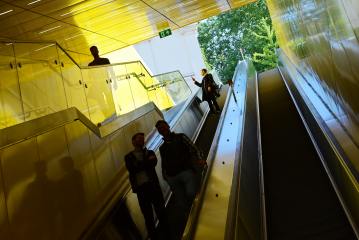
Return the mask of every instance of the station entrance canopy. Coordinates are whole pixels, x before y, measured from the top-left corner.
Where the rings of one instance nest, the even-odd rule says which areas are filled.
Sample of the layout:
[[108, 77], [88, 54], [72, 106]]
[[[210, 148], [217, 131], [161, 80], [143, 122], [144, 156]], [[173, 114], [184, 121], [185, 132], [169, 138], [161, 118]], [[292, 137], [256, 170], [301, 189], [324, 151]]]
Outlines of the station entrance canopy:
[[159, 35], [157, 33], [165, 28], [177, 29], [198, 21], [247, 4], [256, 0], [0, 0], [0, 37], [13, 40], [45, 41], [44, 40], [56, 41], [65, 49], [80, 53], [88, 53], [88, 47], [92, 45], [100, 46], [102, 55]]

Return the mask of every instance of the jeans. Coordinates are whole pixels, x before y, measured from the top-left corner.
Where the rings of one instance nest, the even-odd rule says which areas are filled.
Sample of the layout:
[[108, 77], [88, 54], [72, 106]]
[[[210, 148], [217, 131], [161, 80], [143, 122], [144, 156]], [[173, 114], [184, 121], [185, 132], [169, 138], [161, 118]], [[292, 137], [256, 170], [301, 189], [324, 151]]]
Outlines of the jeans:
[[183, 171], [176, 175], [177, 176], [168, 177], [168, 184], [169, 184], [174, 196], [176, 202], [179, 208], [183, 209], [183, 211], [188, 211], [191, 206], [194, 199], [196, 195], [198, 188], [198, 178], [195, 172], [191, 169], [185, 171]]

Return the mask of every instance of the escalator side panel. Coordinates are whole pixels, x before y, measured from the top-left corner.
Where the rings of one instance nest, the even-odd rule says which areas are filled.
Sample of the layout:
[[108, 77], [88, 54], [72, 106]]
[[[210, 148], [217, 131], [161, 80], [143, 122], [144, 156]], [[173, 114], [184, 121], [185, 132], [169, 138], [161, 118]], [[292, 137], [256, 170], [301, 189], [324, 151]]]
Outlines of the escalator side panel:
[[333, 188], [311, 141], [280, 76], [277, 70], [272, 70], [260, 75], [259, 84], [259, 99], [264, 173], [268, 231], [269, 239], [356, 239]]
[[[103, 216], [103, 222], [99, 224], [90, 232], [85, 234], [82, 239], [99, 239], [103, 240], [122, 239], [130, 240], [135, 239], [146, 239], [147, 234], [143, 216], [140, 210], [136, 194], [131, 191], [130, 190], [122, 200], [112, 205], [115, 208], [106, 210], [108, 212], [108, 216]], [[196, 101], [191, 101], [184, 111], [178, 112], [175, 117], [176, 121], [170, 122], [171, 129], [175, 132], [185, 132], [191, 139], [195, 136], [198, 130], [200, 123], [205, 116], [205, 113]], [[156, 168], [156, 170], [165, 199], [169, 199], [170, 194], [170, 190], [168, 185], [161, 174], [161, 160], [159, 152], [159, 148], [162, 138], [158, 134], [153, 138], [157, 139], [153, 142], [149, 143], [149, 148], [155, 151], [158, 161]], [[173, 225], [178, 223], [182, 224], [183, 219], [174, 219], [175, 223], [170, 222], [172, 232], [179, 226]], [[132, 124], [131, 128], [139, 130], [140, 126]], [[173, 213], [174, 209], [168, 209], [170, 215]], [[170, 200], [167, 206], [171, 208], [171, 202]], [[173, 217], [172, 215], [168, 221], [172, 221]], [[129, 139], [131, 135], [124, 134], [128, 137]], [[127, 174], [124, 175], [127, 182]]]

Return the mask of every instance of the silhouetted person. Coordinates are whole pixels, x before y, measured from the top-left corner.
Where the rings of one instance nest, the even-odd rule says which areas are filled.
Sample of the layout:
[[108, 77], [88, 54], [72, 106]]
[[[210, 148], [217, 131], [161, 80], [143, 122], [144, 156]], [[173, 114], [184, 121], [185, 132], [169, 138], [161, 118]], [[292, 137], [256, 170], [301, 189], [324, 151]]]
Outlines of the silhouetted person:
[[202, 82], [200, 83], [196, 81], [194, 77], [192, 77], [193, 83], [202, 88], [202, 99], [203, 101], [207, 101], [210, 108], [211, 113], [216, 113], [216, 109], [219, 113], [220, 109], [220, 108], [216, 100], [217, 90], [217, 85], [216, 85], [214, 80], [212, 74], [209, 74], [206, 69], [202, 69], [201, 71], [201, 75], [203, 76]]
[[156, 239], [155, 225], [152, 207], [153, 206], [160, 223], [160, 226], [163, 230], [168, 231], [168, 226], [164, 200], [155, 169], [157, 162], [156, 154], [152, 150], [147, 150], [144, 146], [144, 133], [136, 133], [132, 138], [132, 143], [135, 149], [125, 156], [125, 160], [126, 166], [129, 172], [129, 177], [133, 192], [137, 194], [137, 196], [140, 208], [144, 216], [147, 229], [150, 239]]
[[39, 240], [60, 239], [60, 224], [61, 226], [59, 207], [59, 200], [55, 182], [50, 180], [47, 175], [47, 163], [44, 161], [38, 161], [34, 163], [35, 175], [32, 182], [27, 185], [23, 193], [23, 197], [20, 205], [15, 214], [12, 218], [14, 227], [13, 232], [15, 237], [13, 238], [18, 240], [25, 239], [35, 239]]
[[170, 128], [167, 122], [163, 120], [159, 120], [156, 124], [157, 131], [163, 136], [164, 143], [160, 146], [160, 152], [162, 163], [162, 171], [163, 177], [168, 183], [174, 195], [176, 201], [181, 210], [185, 213], [189, 210], [192, 203], [198, 190], [199, 184], [199, 176], [203, 168], [206, 164], [204, 160], [201, 152], [185, 134], [181, 133], [175, 133], [170, 131]]
[[67, 239], [71, 236], [78, 234], [79, 228], [79, 224], [83, 217], [86, 207], [87, 203], [85, 197], [85, 193], [83, 183], [83, 179], [82, 174], [79, 170], [75, 169], [73, 159], [69, 156], [60, 159], [60, 165], [63, 172], [64, 173], [62, 177], [57, 183], [58, 186], [57, 191], [61, 194], [61, 198], [59, 202], [59, 206], [61, 213], [61, 217], [63, 229], [62, 234], [63, 239]]
[[97, 47], [96, 46], [92, 46], [90, 49], [92, 56], [93, 54], [94, 60], [88, 64], [88, 66], [92, 66], [103, 65], [110, 64], [110, 63], [109, 59], [105, 58], [103, 58], [99, 57], [99, 51]]

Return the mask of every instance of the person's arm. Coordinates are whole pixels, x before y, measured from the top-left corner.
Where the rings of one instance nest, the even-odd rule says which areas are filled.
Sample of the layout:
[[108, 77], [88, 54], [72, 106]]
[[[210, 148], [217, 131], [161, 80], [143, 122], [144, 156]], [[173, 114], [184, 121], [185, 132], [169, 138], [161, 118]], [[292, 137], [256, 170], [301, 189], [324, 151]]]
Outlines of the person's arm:
[[194, 77], [192, 77], [192, 81], [195, 82], [193, 83], [199, 87], [202, 87], [203, 81], [200, 83], [197, 81], [196, 81]]
[[155, 167], [157, 164], [157, 158], [154, 152], [155, 151], [149, 150], [147, 150], [146, 165], [148, 167]]
[[125, 164], [127, 169], [129, 173], [131, 173], [135, 172], [135, 168], [136, 169], [133, 163], [133, 157], [132, 159], [131, 154], [127, 154], [125, 157]]
[[168, 181], [168, 177], [166, 173], [165, 156], [164, 151], [161, 145], [160, 149], [161, 162], [161, 166], [162, 176], [166, 181]]
[[204, 160], [203, 154], [201, 150], [195, 145], [189, 137], [182, 133], [181, 136], [183, 143], [186, 144], [190, 152], [191, 158], [197, 162]]

